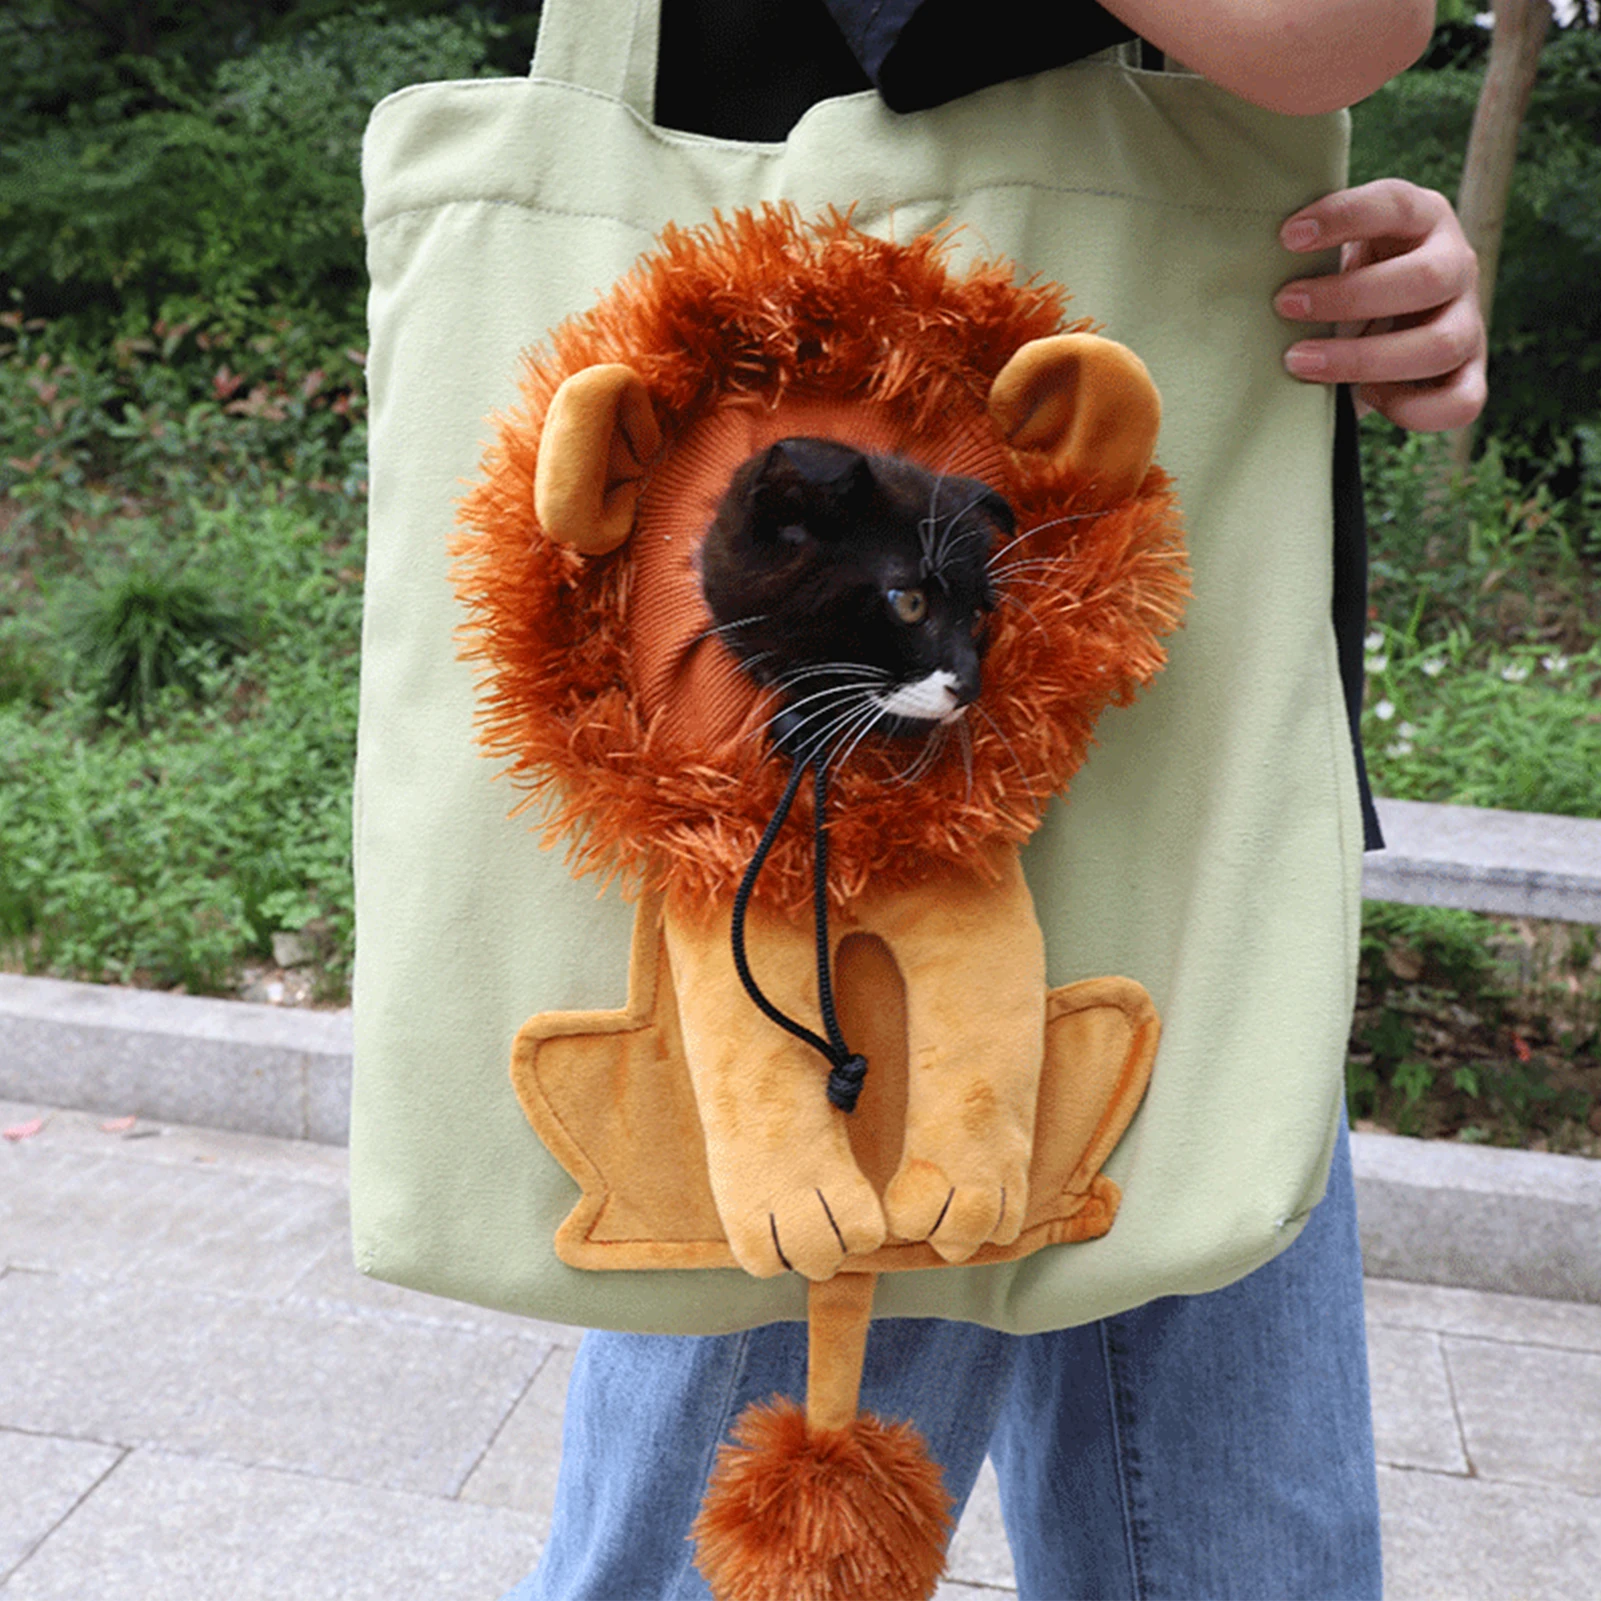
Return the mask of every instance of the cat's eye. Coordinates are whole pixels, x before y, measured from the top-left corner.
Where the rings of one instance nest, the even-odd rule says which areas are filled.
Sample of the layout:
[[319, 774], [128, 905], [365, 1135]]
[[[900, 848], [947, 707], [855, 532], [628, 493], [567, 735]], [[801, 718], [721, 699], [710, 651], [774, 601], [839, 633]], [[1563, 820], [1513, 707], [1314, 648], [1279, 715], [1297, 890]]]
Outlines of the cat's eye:
[[927, 596], [922, 589], [889, 589], [886, 597], [893, 613], [903, 624], [918, 624], [927, 616], [928, 608]]

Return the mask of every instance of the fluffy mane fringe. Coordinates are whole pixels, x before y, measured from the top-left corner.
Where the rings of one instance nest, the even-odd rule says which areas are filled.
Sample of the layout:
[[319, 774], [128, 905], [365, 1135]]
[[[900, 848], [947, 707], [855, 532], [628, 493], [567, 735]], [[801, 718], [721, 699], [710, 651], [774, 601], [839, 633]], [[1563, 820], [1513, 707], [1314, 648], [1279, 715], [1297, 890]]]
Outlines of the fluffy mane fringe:
[[[924, 441], [983, 426], [989, 386], [1006, 361], [1026, 341], [1092, 325], [1063, 322], [1063, 292], [1053, 284], [1018, 283], [1008, 263], [981, 263], [959, 278], [948, 269], [949, 235], [895, 243], [866, 235], [835, 211], [809, 223], [791, 206], [772, 206], [688, 230], [669, 226], [653, 250], [588, 313], [569, 320], [523, 365], [521, 405], [498, 419], [479, 484], [465, 496], [453, 545], [455, 586], [467, 610], [461, 653], [481, 670], [479, 739], [526, 793], [516, 809], [545, 808], [545, 843], [568, 839], [573, 866], [708, 906], [729, 901], [783, 789], [783, 765], [755, 746], [725, 767], [689, 763], [654, 737], [636, 697], [628, 650], [629, 549], [587, 560], [545, 538], [534, 514], [533, 487], [539, 440], [551, 399], [565, 377], [593, 363], [627, 362], [645, 381], [669, 451], [684, 431], [718, 405], [778, 406], [786, 396], [825, 397], [882, 409], [925, 462]], [[1004, 578], [967, 760], [955, 739], [913, 785], [898, 779], [912, 752], [862, 746], [836, 780], [829, 836], [835, 898], [912, 882], [945, 865], [980, 865], [998, 842], [1022, 843], [1081, 764], [1102, 710], [1129, 702], [1166, 660], [1159, 638], [1177, 625], [1189, 589], [1177, 508], [1167, 476], [1154, 467], [1134, 500], [1100, 511], [1087, 489], [1024, 453], [1005, 451], [1005, 479], [995, 484], [1017, 513], [1019, 536], [999, 560], [1021, 564]], [[765, 902], [799, 912], [810, 903], [810, 802], [801, 800], [760, 881]]]

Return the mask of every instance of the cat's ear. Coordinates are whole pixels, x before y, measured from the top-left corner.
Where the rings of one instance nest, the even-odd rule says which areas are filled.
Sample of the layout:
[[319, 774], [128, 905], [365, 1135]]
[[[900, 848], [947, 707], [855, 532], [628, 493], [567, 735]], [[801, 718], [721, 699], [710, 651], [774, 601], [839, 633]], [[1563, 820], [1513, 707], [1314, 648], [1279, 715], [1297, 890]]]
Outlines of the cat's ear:
[[549, 407], [540, 438], [534, 488], [535, 515], [547, 536], [591, 556], [606, 553], [620, 546], [632, 531], [637, 503], [651, 465], [661, 446], [661, 433], [643, 380], [625, 364], [600, 364], [571, 375], [560, 385]]
[[874, 488], [870, 463], [859, 450], [832, 440], [803, 437], [779, 439], [759, 458], [751, 488], [757, 528], [780, 532], [798, 525], [824, 538], [838, 527], [838, 519], [867, 505]]
[[970, 508], [983, 514], [1003, 537], [1009, 537], [1015, 532], [1016, 524], [1015, 514], [1011, 506], [1002, 495], [986, 486]]
[[1013, 449], [1038, 453], [1093, 484], [1106, 504], [1114, 504], [1136, 494], [1152, 462], [1161, 415], [1160, 397], [1142, 361], [1123, 345], [1092, 334], [1069, 334], [1031, 341], [1016, 351], [993, 382], [988, 403], [990, 419]]

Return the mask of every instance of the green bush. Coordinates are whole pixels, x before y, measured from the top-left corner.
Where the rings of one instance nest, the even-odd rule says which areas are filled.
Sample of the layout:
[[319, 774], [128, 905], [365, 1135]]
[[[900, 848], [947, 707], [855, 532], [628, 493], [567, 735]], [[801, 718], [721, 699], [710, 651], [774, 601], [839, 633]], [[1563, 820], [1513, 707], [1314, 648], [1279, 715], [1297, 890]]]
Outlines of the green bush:
[[116, 83], [62, 117], [12, 130], [0, 151], [0, 280], [22, 289], [32, 307], [154, 320], [175, 296], [203, 302], [209, 320], [227, 331], [254, 331], [278, 316], [314, 313], [333, 324], [336, 342], [358, 342], [363, 259], [360, 220], [359, 147], [366, 116], [382, 95], [421, 78], [470, 76], [482, 71], [496, 26], [477, 14], [393, 18], [371, 5], [328, 17], [199, 74], [186, 61], [124, 56], [116, 61]]
[[1592, 1119], [1601, 1095], [1601, 1059], [1596, 1055], [1597, 1020], [1601, 1015], [1601, 970], [1591, 933], [1561, 925], [1510, 924], [1465, 911], [1370, 902], [1364, 906], [1357, 1005], [1347, 1068], [1347, 1099], [1352, 1118], [1373, 1118], [1400, 1133], [1601, 1153]]
[[248, 633], [241, 614], [196, 578], [139, 566], [85, 592], [70, 609], [66, 632], [95, 705], [104, 713], [124, 713], [141, 729], [148, 727], [159, 696], [170, 689], [198, 699], [210, 671], [241, 653], [248, 645]]
[[[251, 597], [255, 639], [230, 662], [191, 658], [198, 696], [171, 689], [150, 699], [147, 729], [126, 717], [103, 723], [90, 696], [57, 679], [43, 708], [14, 699], [0, 708], [0, 946], [8, 965], [88, 979], [226, 992], [245, 961], [267, 957], [273, 932], [316, 924], [327, 933], [326, 986], [336, 994], [347, 980], [352, 928], [349, 796], [356, 721], [361, 545], [355, 528], [338, 537], [292, 504], [255, 497], [196, 512], [186, 533], [197, 569], [230, 575], [235, 595]], [[125, 533], [133, 549], [157, 534], [148, 526]]]
[[1394, 797], [1587, 816], [1601, 813], [1601, 587], [1596, 583], [1593, 526], [1583, 503], [1558, 501], [1544, 484], [1524, 485], [1506, 468], [1494, 440], [1465, 476], [1453, 479], [1446, 472], [1442, 441], [1424, 436], [1393, 437], [1381, 425], [1369, 426], [1368, 486], [1373, 620], [1368, 637], [1364, 740], [1375, 787]]
[[194, 307], [194, 320], [160, 321], [95, 347], [76, 342], [73, 325], [0, 313], [0, 495], [11, 501], [13, 535], [29, 547], [71, 544], [75, 529], [113, 515], [132, 496], [146, 513], [154, 506], [182, 509], [250, 489], [358, 495], [367, 476], [362, 350], [323, 343], [332, 330], [309, 319], [276, 318], [248, 337], [204, 325], [204, 308]]

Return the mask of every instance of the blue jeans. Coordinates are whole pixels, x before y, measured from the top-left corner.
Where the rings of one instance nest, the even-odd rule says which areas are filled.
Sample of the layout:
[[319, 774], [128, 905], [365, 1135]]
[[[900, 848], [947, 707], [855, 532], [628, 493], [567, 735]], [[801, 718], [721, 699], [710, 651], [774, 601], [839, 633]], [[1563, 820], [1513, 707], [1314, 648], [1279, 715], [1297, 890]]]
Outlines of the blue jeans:
[[[886, 1320], [873, 1326], [864, 1373], [863, 1405], [881, 1415], [915, 1420], [959, 1505], [965, 1503], [986, 1452], [992, 1456], [1023, 1601], [1151, 1601], [1163, 1597], [1354, 1601], [1381, 1595], [1377, 1497], [1368, 1391], [1360, 1261], [1347, 1139], [1342, 1128], [1326, 1197], [1291, 1248], [1244, 1280], [1209, 1295], [1167, 1298], [1089, 1326], [1022, 1338], [938, 1320]], [[591, 1333], [580, 1347], [569, 1390], [553, 1530], [539, 1568], [503, 1601], [706, 1601], [687, 1537], [718, 1445], [748, 1402], [804, 1393], [805, 1328], [783, 1323], [737, 1335], [706, 1338]]]

